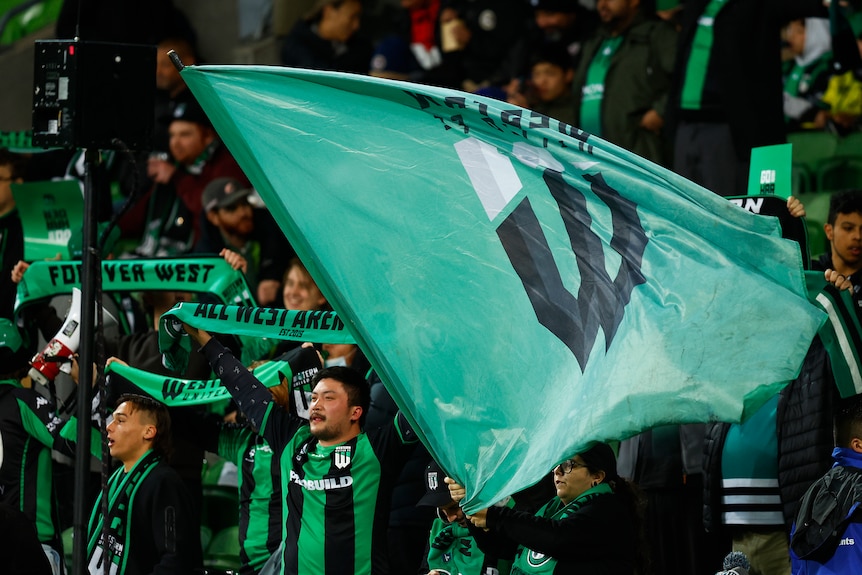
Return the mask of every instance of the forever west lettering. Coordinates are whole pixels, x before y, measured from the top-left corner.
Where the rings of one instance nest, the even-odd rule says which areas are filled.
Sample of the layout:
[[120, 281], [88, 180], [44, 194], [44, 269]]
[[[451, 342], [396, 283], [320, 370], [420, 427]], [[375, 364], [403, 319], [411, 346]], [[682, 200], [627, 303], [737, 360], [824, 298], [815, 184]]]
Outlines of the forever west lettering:
[[[103, 281], [110, 283], [120, 282], [127, 283], [145, 283], [150, 282], [154, 284], [171, 282], [192, 284], [205, 283], [209, 280], [210, 272], [215, 268], [215, 264], [186, 263], [182, 262], [172, 263], [160, 263], [153, 265], [130, 262], [102, 262]], [[48, 270], [49, 278], [53, 286], [80, 285], [81, 263], [76, 263], [51, 264]]]

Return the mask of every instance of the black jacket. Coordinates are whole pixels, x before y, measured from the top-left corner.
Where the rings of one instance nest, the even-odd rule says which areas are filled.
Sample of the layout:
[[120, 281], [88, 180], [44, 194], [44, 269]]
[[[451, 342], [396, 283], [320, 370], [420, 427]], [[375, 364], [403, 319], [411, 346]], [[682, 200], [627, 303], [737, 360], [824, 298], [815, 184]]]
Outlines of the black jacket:
[[329, 70], [367, 74], [369, 70], [372, 51], [371, 44], [354, 35], [344, 46], [344, 51], [337, 51], [332, 42], [322, 38], [315, 33], [310, 23], [302, 19], [296, 22], [294, 27], [284, 40], [281, 51], [281, 61], [283, 65], [292, 67], [325, 70]]
[[478, 545], [485, 553], [502, 558], [512, 557], [518, 545], [552, 557], [557, 561], [554, 574], [599, 573], [606, 575], [630, 575], [634, 572], [637, 540], [634, 528], [634, 521], [617, 494], [603, 494], [587, 502], [573, 514], [561, 520], [548, 519], [529, 513], [505, 507], [490, 507], [487, 511], [487, 532], [474, 528], [470, 529]]
[[[780, 31], [783, 24], [793, 19], [820, 14], [823, 8], [819, 0], [729, 0], [716, 17], [714, 25], [714, 43], [708, 70], [708, 82], [713, 81], [718, 94], [722, 117], [715, 119], [729, 125], [737, 154], [741, 160], [747, 161], [753, 147], [785, 143]], [[672, 83], [670, 108], [676, 112], [671, 119], [675, 121], [683, 118], [679, 106], [685, 66], [697, 28], [697, 23], [710, 0], [688, 0], [684, 5], [674, 78]]]
[[[800, 500], [809, 486], [826, 472], [832, 464], [831, 453], [833, 444], [832, 429], [832, 408], [834, 391], [833, 376], [826, 351], [819, 338], [815, 337], [804, 360], [799, 376], [788, 384], [780, 393], [777, 414], [778, 450], [778, 481], [786, 529], [788, 534], [795, 518]], [[721, 487], [721, 454], [730, 423], [715, 423], [708, 427], [704, 447], [704, 476], [703, 517], [704, 527], [712, 533], [722, 529], [720, 509]]]

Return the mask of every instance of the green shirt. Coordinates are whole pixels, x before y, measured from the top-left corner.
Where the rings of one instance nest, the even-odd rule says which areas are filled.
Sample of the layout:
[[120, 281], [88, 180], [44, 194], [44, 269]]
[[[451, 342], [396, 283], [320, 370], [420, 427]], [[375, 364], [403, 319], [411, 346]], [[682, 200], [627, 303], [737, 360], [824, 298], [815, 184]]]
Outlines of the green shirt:
[[705, 83], [714, 40], [713, 26], [715, 18], [719, 12], [729, 0], [711, 0], [698, 20], [697, 28], [693, 39], [691, 48], [685, 68], [681, 97], [681, 108], [692, 110], [700, 110], [702, 106], [703, 90]]
[[247, 427], [240, 428], [226, 427], [219, 432], [218, 454], [236, 464], [239, 470], [238, 478], [239, 498], [240, 559], [241, 565], [259, 571], [282, 541], [282, 494], [278, 461], [273, 459], [273, 451], [263, 438]]
[[585, 82], [582, 91], [580, 118], [580, 128], [593, 135], [601, 136], [602, 114], [601, 110], [604, 93], [604, 84], [613, 56], [621, 44], [623, 39], [622, 35], [605, 39], [599, 47], [588, 68]]

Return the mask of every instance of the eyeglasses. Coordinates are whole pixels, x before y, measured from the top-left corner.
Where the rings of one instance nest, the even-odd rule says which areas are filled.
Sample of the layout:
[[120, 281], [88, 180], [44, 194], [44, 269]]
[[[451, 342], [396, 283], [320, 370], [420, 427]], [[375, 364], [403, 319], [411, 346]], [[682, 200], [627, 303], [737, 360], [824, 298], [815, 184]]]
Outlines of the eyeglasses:
[[568, 474], [577, 468], [585, 468], [589, 466], [587, 464], [576, 461], [574, 459], [570, 459], [562, 462], [558, 466], [563, 475]]

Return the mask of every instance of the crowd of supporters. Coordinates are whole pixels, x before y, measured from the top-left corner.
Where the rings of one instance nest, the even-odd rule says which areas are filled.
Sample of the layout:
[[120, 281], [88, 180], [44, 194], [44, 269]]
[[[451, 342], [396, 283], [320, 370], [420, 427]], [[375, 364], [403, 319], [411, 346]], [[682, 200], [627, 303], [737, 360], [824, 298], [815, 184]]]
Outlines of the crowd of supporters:
[[[514, 562], [513, 573], [527, 573], [544, 539], [555, 561], [538, 573], [601, 566], [617, 573], [710, 573], [732, 548], [749, 554], [752, 574], [790, 574], [790, 533], [800, 497], [830, 466], [832, 415], [843, 421], [843, 449], [853, 450], [859, 408], [839, 401], [825, 349], [813, 345], [799, 378], [743, 425], [661, 427], [616, 445], [572, 455], [534, 488], [468, 518], [457, 510], [458, 489], [427, 499], [444, 484], [445, 472], [433, 463], [356, 345], [318, 342], [319, 356], [302, 356], [316, 375], [311, 386], [239, 394], [217, 408], [169, 407], [169, 418], [139, 395], [122, 395], [109, 432], [112, 453], [143, 493], [123, 504], [178, 508], [187, 516], [175, 523], [188, 554], [167, 551], [178, 540], [137, 543], [152, 565], [134, 563], [130, 545], [110, 560], [121, 573], [144, 573], [163, 557], [173, 574], [202, 569], [208, 558], [207, 503], [200, 477], [217, 461], [235, 465], [239, 476], [225, 481], [237, 492], [236, 568], [242, 573], [311, 573], [326, 562], [334, 572], [423, 573], [443, 568], [461, 551], [474, 573], [491, 573]], [[745, 196], [752, 148], [785, 142], [789, 133], [820, 132], [845, 140], [862, 131], [862, 2], [852, 0], [827, 6], [818, 1], [720, 0], [418, 0], [364, 4], [363, 0], [316, 0], [279, 41], [283, 66], [349, 72], [461, 90], [542, 112], [668, 168], [723, 196]], [[69, 38], [75, 21], [90, 39], [147, 43], [157, 46], [155, 130], [151, 149], [129, 154], [106, 152], [96, 167], [95, 188], [102, 223], [116, 215], [119, 237], [103, 250], [107, 259], [218, 257], [243, 276], [255, 306], [328, 312], [330, 306], [166, 54], [173, 49], [187, 66], [203, 62], [193, 24], [168, 0], [150, 3], [141, 13], [117, 11], [112, 2], [63, 2], [56, 36]], [[55, 575], [63, 570], [62, 532], [71, 525], [70, 441], [60, 431], [68, 425], [71, 378], [63, 373], [46, 387], [30, 383], [28, 359], [61, 329], [69, 302], [61, 298], [14, 310], [17, 289], [32, 261], [25, 261], [26, 219], [20, 219], [10, 185], [64, 179], [83, 182], [80, 154], [70, 150], [0, 152], [0, 305], [6, 333], [0, 389], [0, 503], [23, 512], [29, 522], [0, 506], [0, 525], [31, 524]], [[328, 529], [323, 518], [285, 518], [281, 503], [296, 516], [326, 507], [298, 477], [318, 473], [306, 452], [331, 447], [323, 424], [341, 412], [307, 408], [345, 392], [346, 423], [355, 433], [335, 433], [331, 438], [368, 443], [355, 448], [381, 464], [357, 486], [386, 485], [371, 501], [355, 505], [373, 538], [367, 554], [345, 563], [329, 550], [319, 564], [304, 556], [316, 543], [294, 533]], [[176, 302], [207, 297], [202, 294], [150, 291], [106, 295], [106, 305], [125, 319], [104, 345], [115, 361], [169, 377], [158, 353], [158, 321]], [[824, 226], [829, 245], [808, 255], [838, 288], [850, 289], [858, 300], [862, 277], [862, 183], [835, 192]], [[203, 381], [238, 365], [236, 341], [195, 331], [192, 335], [201, 347], [182, 377]], [[578, 521], [597, 521], [596, 500], [616, 516], [599, 527], [602, 539], [623, 531], [627, 548], [618, 553]], [[295, 361], [303, 347], [284, 342], [256, 359]], [[811, 454], [809, 470], [794, 463], [791, 490], [782, 449]], [[145, 475], [152, 472], [172, 486], [168, 503], [161, 502]], [[173, 438], [174, 449], [157, 448], [135, 477], [135, 465], [165, 433]], [[270, 401], [284, 409], [284, 420], [273, 421], [259, 406]], [[109, 547], [95, 539], [89, 544], [92, 562], [100, 563]], [[122, 425], [127, 422], [144, 440], [126, 448]], [[113, 537], [148, 528], [118, 520]], [[508, 537], [507, 546], [490, 545], [489, 529]], [[250, 384], [252, 374], [233, 370], [237, 386]], [[341, 543], [361, 536], [354, 524]], [[117, 386], [112, 397], [141, 388]], [[812, 435], [788, 433], [810, 424]], [[161, 456], [176, 472], [163, 471]], [[599, 548], [602, 557], [583, 558]]]

